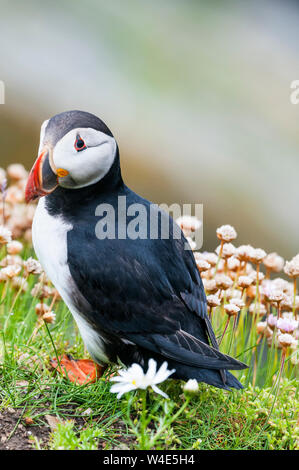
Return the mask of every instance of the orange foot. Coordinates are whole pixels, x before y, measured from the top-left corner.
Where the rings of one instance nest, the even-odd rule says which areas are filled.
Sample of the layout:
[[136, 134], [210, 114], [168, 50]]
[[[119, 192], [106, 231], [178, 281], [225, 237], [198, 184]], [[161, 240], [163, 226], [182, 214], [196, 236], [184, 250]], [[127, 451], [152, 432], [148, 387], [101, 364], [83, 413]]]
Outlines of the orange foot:
[[59, 364], [56, 357], [50, 360], [51, 366], [71, 381], [80, 385], [94, 382], [102, 376], [106, 368], [107, 367], [102, 367], [95, 363], [91, 360], [85, 359], [77, 360], [73, 359], [70, 355], [59, 356]]

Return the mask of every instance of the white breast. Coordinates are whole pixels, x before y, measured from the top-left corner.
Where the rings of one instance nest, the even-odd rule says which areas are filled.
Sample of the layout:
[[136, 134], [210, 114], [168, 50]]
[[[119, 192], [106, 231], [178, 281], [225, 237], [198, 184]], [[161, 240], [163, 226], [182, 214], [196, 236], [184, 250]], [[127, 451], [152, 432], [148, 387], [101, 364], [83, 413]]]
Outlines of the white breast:
[[104, 350], [104, 343], [99, 334], [92, 329], [81, 314], [76, 308], [72, 300], [72, 292], [77, 288], [71, 275], [67, 262], [67, 232], [72, 229], [72, 225], [64, 222], [62, 218], [55, 216], [51, 216], [46, 209], [45, 204], [45, 198], [40, 198], [34, 218], [32, 228], [33, 245], [37, 256], [45, 272], [65, 302], [75, 319], [86, 347], [89, 352], [94, 359], [105, 363], [109, 362]]

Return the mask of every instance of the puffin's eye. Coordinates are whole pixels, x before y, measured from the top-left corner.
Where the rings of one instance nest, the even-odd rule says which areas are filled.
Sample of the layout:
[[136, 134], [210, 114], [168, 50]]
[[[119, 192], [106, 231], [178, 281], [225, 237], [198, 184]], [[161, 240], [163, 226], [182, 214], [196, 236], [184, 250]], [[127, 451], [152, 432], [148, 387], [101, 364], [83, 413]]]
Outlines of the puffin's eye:
[[77, 152], [78, 150], [78, 152], [83, 150], [87, 147], [83, 139], [79, 136], [77, 136], [74, 146], [76, 150]]

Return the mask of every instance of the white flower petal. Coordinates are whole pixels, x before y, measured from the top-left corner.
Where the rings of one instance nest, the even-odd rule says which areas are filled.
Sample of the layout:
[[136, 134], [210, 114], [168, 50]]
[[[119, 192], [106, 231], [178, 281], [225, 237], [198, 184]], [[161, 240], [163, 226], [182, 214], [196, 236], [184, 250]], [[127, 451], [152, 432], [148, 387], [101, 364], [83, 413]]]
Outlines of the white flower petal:
[[158, 394], [164, 397], [165, 398], [169, 398], [167, 394], [161, 390], [155, 385], [152, 385], [152, 389]]

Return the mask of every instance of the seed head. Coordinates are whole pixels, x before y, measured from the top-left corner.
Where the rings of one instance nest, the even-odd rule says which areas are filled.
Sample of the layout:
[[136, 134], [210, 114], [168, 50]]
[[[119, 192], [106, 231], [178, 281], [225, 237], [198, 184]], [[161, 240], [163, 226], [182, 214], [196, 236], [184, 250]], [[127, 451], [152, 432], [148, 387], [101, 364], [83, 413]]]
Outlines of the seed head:
[[298, 327], [298, 321], [297, 321], [293, 319], [289, 319], [284, 317], [277, 320], [277, 324], [276, 325], [279, 330], [283, 333], [287, 333], [292, 334]]
[[289, 334], [280, 334], [278, 337], [278, 341], [280, 345], [284, 348], [290, 347], [292, 344], [294, 340], [294, 338]]
[[241, 261], [243, 261], [248, 262], [250, 259], [254, 251], [254, 248], [250, 245], [240, 245], [236, 250], [236, 257]]
[[6, 267], [1, 269], [2, 276], [8, 280], [13, 278], [17, 276], [20, 272], [21, 271], [21, 267], [18, 265], [10, 265]]
[[28, 177], [28, 173], [22, 164], [12, 164], [8, 166], [7, 170], [7, 174], [10, 179], [17, 181], [24, 179], [25, 179]]
[[176, 222], [180, 227], [186, 237], [190, 236], [192, 232], [194, 232], [199, 229], [201, 225], [201, 222], [197, 217], [185, 215], [176, 219]]
[[224, 290], [225, 290], [229, 288], [233, 285], [233, 281], [228, 276], [221, 274], [220, 274], [215, 277], [216, 284], [219, 289]]
[[15, 255], [19, 254], [22, 250], [23, 249], [23, 245], [21, 242], [13, 240], [7, 244], [7, 253], [10, 255]]
[[2, 225], [0, 225], [0, 245], [5, 245], [11, 242], [12, 238], [12, 234], [10, 230], [9, 230], [5, 227]]
[[258, 248], [256, 249], [252, 249], [254, 250], [250, 252], [250, 255], [249, 259], [252, 263], [256, 264], [260, 264], [266, 256], [266, 252], [262, 249]]
[[284, 268], [284, 271], [289, 277], [294, 278], [298, 277], [299, 275], [299, 255], [296, 255], [291, 261], [287, 261]]
[[29, 274], [41, 274], [42, 272], [42, 268], [39, 262], [31, 257], [24, 261], [24, 268], [26, 273]]
[[218, 296], [216, 295], [211, 295], [207, 296], [207, 302], [208, 306], [212, 308], [215, 307], [219, 306], [221, 302]]
[[49, 311], [45, 313], [42, 317], [42, 318], [45, 322], [50, 324], [54, 323], [56, 318], [56, 314], [52, 311]]
[[203, 284], [206, 292], [211, 293], [209, 294], [214, 294], [216, 293], [218, 289], [216, 283], [217, 282], [213, 279], [203, 279]]
[[[223, 245], [222, 252], [222, 257], [225, 258], [229, 258], [235, 254], [236, 249], [234, 245], [230, 243], [226, 243]], [[219, 245], [215, 250], [218, 256], [219, 256], [221, 249], [221, 245]]]
[[240, 306], [239, 308], [237, 305], [230, 303], [225, 305], [224, 304], [224, 308], [226, 312], [229, 316], [236, 316], [240, 310]]
[[266, 267], [269, 271], [278, 272], [279, 272], [283, 269], [284, 263], [284, 259], [276, 253], [274, 252], [269, 254], [264, 258], [263, 262]]
[[249, 276], [240, 276], [238, 280], [238, 286], [244, 289], [248, 287], [253, 283], [253, 279]]
[[229, 242], [237, 238], [237, 233], [233, 226], [229, 225], [222, 225], [221, 227], [217, 228], [216, 233], [218, 238], [223, 241], [225, 242]]

